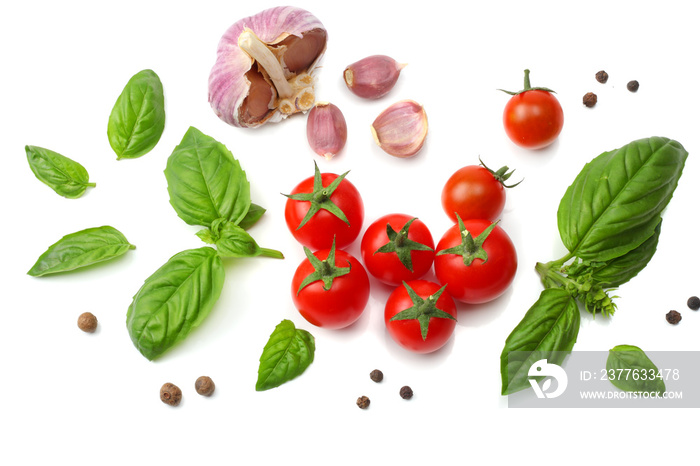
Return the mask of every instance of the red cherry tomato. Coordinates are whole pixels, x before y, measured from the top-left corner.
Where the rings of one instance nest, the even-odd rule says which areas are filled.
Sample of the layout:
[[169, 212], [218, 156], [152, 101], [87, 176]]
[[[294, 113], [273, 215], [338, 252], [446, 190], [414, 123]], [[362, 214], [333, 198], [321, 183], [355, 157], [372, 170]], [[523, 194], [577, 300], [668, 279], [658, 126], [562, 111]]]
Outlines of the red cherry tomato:
[[531, 88], [529, 81], [529, 70], [525, 70], [525, 89], [513, 95], [506, 105], [503, 114], [503, 124], [508, 137], [518, 146], [529, 149], [541, 149], [554, 142], [563, 128], [564, 116], [561, 105], [551, 90], [544, 88]]
[[[438, 242], [434, 265], [438, 281], [447, 286], [447, 290], [454, 299], [467, 303], [474, 304], [488, 302], [502, 295], [513, 281], [517, 268], [517, 254], [511, 239], [501, 227], [483, 219], [472, 219], [463, 221], [459, 218], [460, 222], [449, 229]], [[473, 259], [469, 265], [465, 265], [465, 257]], [[492, 227], [491, 232], [485, 231]]]
[[[364, 217], [364, 205], [359, 192], [351, 182], [344, 178], [347, 173], [339, 176], [331, 173], [325, 173], [321, 174], [316, 165], [315, 175], [304, 180], [296, 186], [288, 197], [285, 207], [285, 220], [290, 231], [298, 242], [314, 250], [331, 248], [334, 238], [338, 248], [344, 247], [352, 243], [359, 235]], [[336, 187], [333, 183], [340, 179]]]
[[457, 221], [455, 213], [464, 219], [480, 218], [490, 220], [495, 220], [503, 210], [506, 199], [506, 193], [505, 188], [512, 188], [521, 182], [506, 186], [505, 181], [512, 175], [513, 171], [508, 172], [508, 167], [503, 167], [495, 172], [481, 163], [481, 165], [470, 165], [457, 170], [448, 180], [443, 188], [441, 200], [443, 208], [447, 215], [455, 222]]
[[[332, 329], [347, 327], [360, 317], [368, 302], [370, 286], [368, 275], [361, 263], [356, 258], [344, 251], [331, 248], [312, 253], [306, 248], [307, 258], [300, 263], [293, 277], [291, 287], [292, 298], [295, 306], [306, 320], [316, 326]], [[333, 278], [328, 278], [335, 274]]]
[[388, 298], [385, 308], [385, 322], [389, 335], [403, 348], [419, 353], [427, 353], [435, 351], [444, 346], [453, 334], [456, 324], [457, 313], [455, 303], [448, 293], [440, 285], [424, 280], [414, 280], [397, 287]]
[[427, 226], [420, 220], [405, 214], [390, 214], [379, 218], [368, 227], [363, 236], [361, 243], [361, 253], [363, 261], [369, 273], [384, 283], [395, 286], [403, 282], [420, 278], [428, 272], [432, 265], [435, 252], [433, 238]]

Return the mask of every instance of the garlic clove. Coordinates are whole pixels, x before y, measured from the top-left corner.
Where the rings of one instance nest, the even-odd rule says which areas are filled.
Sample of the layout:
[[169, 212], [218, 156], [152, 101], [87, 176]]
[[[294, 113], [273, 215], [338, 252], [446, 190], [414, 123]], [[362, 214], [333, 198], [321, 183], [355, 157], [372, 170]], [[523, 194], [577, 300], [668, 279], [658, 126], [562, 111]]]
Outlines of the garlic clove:
[[403, 158], [413, 156], [421, 150], [427, 136], [428, 128], [427, 116], [423, 106], [411, 100], [403, 100], [392, 105], [382, 112], [371, 125], [372, 133], [375, 141], [384, 151], [393, 156]]
[[344, 80], [349, 90], [359, 97], [371, 99], [376, 99], [385, 95], [393, 88], [397, 81], [401, 71], [406, 65], [398, 63], [392, 58], [385, 55], [374, 55], [363, 59], [348, 66], [344, 71]]
[[307, 139], [312, 149], [319, 155], [324, 157], [329, 160], [344, 148], [347, 140], [347, 127], [345, 119], [341, 111], [336, 105], [326, 102], [319, 102], [308, 112], [307, 123]]
[[256, 127], [266, 123], [280, 121], [290, 115], [312, 109], [315, 100], [313, 75], [326, 49], [327, 33], [322, 23], [309, 12], [299, 8], [289, 6], [272, 8], [236, 22], [223, 35], [218, 45], [217, 58], [209, 77], [209, 102], [216, 115], [228, 124], [239, 127]]

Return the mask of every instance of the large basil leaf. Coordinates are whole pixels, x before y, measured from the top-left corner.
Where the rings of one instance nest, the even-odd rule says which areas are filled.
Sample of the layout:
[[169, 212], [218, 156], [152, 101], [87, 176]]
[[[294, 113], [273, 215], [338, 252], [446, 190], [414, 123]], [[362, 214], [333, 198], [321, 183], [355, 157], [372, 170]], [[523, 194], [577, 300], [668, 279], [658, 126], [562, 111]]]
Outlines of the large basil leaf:
[[108, 121], [108, 136], [109, 142], [118, 159], [127, 158], [137, 158], [149, 152], [159, 141], [165, 127], [165, 111], [163, 87], [158, 75], [151, 70], [143, 70], [131, 77], [114, 105]]
[[554, 364], [561, 364], [567, 353], [571, 351], [576, 341], [580, 325], [580, 312], [574, 298], [563, 288], [550, 288], [543, 290], [538, 300], [527, 312], [524, 317], [507, 338], [501, 356], [502, 395], [516, 392], [530, 386], [528, 379], [528, 372], [533, 363], [541, 359], [545, 359]]
[[632, 142], [616, 150], [599, 155], [585, 166], [562, 198], [558, 211], [558, 226], [563, 243], [572, 254], [584, 260], [606, 261], [621, 256], [640, 245], [652, 235], [662, 212], [669, 202], [676, 187], [688, 154], [680, 143], [666, 138], [654, 137]]
[[640, 271], [646, 267], [656, 251], [660, 235], [661, 227], [661, 222], [659, 222], [656, 227], [652, 236], [639, 246], [625, 254], [608, 262], [604, 266], [594, 269], [590, 277], [605, 287], [618, 287], [635, 277]]
[[264, 348], [261, 356], [256, 385], [256, 391], [262, 391], [277, 387], [303, 373], [309, 365], [313, 362], [315, 349], [315, 339], [309, 332], [301, 329], [296, 329], [292, 321], [283, 320], [274, 330]]
[[640, 348], [632, 345], [618, 345], [610, 350], [606, 364], [608, 378], [614, 386], [624, 391], [633, 391], [657, 393], [664, 393], [666, 390], [662, 375], [657, 367]]
[[82, 196], [87, 187], [94, 187], [95, 183], [89, 182], [89, 178], [87, 170], [80, 164], [67, 157], [45, 148], [27, 145], [25, 149], [29, 165], [35, 176], [41, 181], [50, 187], [58, 194], [64, 197], [72, 199]]
[[223, 144], [202, 133], [194, 127], [190, 127], [167, 161], [165, 172], [171, 204], [180, 218], [190, 225], [210, 226], [215, 220], [222, 219], [237, 224], [245, 218], [251, 204], [249, 183], [239, 163]]
[[209, 314], [220, 295], [224, 282], [224, 269], [222, 261], [213, 248], [203, 247], [183, 251], [175, 255], [147, 279], [134, 297], [127, 313], [127, 328], [132, 341], [141, 354], [151, 361], [183, 339]]
[[103, 227], [90, 228], [66, 235], [52, 245], [41, 255], [33, 266], [28, 272], [29, 275], [37, 277], [72, 270], [108, 260], [125, 254], [129, 250], [135, 247], [127, 241], [122, 233], [110, 226], [101, 226]]

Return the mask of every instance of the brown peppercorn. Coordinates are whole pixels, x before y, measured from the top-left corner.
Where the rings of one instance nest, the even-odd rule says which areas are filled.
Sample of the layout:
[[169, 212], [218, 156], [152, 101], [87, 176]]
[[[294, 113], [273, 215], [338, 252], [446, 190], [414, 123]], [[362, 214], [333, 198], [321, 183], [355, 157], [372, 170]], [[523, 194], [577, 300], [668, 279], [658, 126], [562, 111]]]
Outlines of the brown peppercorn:
[[591, 92], [587, 92], [583, 97], [583, 103], [586, 107], [590, 108], [596, 105], [597, 101], [597, 95]]
[[408, 386], [403, 386], [400, 390], [400, 397], [407, 400], [412, 398], [413, 394], [413, 393], [412, 389]]
[[383, 379], [383, 374], [381, 370], [375, 369], [370, 373], [370, 377], [372, 381], [377, 382], [377, 383], [382, 381]]
[[693, 296], [688, 299], [687, 303], [688, 307], [692, 310], [696, 310], [700, 309], [700, 300], [697, 296]]
[[182, 393], [179, 387], [171, 383], [165, 383], [160, 390], [160, 398], [162, 402], [171, 406], [178, 406], [182, 398]]
[[633, 80], [627, 83], [627, 89], [631, 92], [635, 92], [638, 90], [639, 86], [639, 82], [635, 80]]
[[357, 406], [361, 409], [365, 409], [369, 407], [370, 403], [370, 399], [366, 396], [362, 396], [358, 398], [356, 402]]
[[671, 324], [677, 324], [680, 322], [682, 318], [680, 313], [674, 310], [670, 310], [666, 315], [666, 320]]
[[83, 331], [88, 333], [92, 333], [96, 331], [97, 325], [97, 318], [93, 314], [89, 312], [85, 312], [80, 315], [77, 322], [79, 328]]
[[608, 73], [602, 70], [598, 72], [597, 72], [595, 76], [596, 80], [600, 83], [606, 83], [608, 79], [609, 76]]
[[197, 393], [203, 396], [209, 396], [213, 393], [215, 389], [215, 385], [213, 381], [210, 377], [206, 376], [201, 376], [196, 380], [195, 385], [195, 389]]

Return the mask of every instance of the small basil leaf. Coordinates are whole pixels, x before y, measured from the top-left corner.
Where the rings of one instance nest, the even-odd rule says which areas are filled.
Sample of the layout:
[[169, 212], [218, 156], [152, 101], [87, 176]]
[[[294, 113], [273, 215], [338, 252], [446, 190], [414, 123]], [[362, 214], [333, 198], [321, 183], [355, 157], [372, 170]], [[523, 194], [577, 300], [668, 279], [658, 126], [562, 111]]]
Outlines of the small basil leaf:
[[225, 274], [222, 261], [213, 248], [204, 247], [182, 251], [175, 255], [148, 278], [135, 296], [127, 312], [127, 328], [133, 343], [143, 356], [151, 361], [183, 339], [204, 320], [214, 306], [220, 295], [224, 282]]
[[665, 384], [661, 376], [657, 367], [640, 348], [632, 345], [618, 345], [610, 350], [606, 364], [606, 368], [608, 372], [608, 378], [614, 386], [624, 391], [663, 393], [666, 391]]
[[256, 385], [256, 391], [262, 391], [277, 387], [290, 380], [302, 374], [313, 361], [315, 349], [315, 339], [309, 332], [301, 329], [296, 329], [293, 323], [288, 320], [283, 320], [274, 330], [264, 348], [261, 356]]
[[130, 249], [135, 248], [127, 240], [122, 233], [110, 226], [101, 226], [103, 227], [90, 228], [66, 235], [52, 245], [41, 255], [33, 266], [28, 272], [29, 275], [37, 277], [56, 273], [69, 271], [101, 262], [123, 255]]
[[214, 221], [218, 219], [237, 224], [245, 218], [251, 205], [250, 194], [250, 186], [245, 173], [238, 162], [224, 145], [191, 126], [168, 159], [165, 172], [171, 204], [180, 218], [190, 225], [211, 226]]
[[216, 243], [217, 250], [222, 257], [253, 257], [261, 254], [262, 250], [251, 236], [241, 227], [232, 223], [226, 223], [220, 231], [220, 236]]
[[516, 392], [530, 386], [528, 379], [528, 372], [533, 363], [545, 357], [550, 363], [561, 364], [567, 353], [571, 351], [576, 341], [580, 325], [580, 312], [574, 298], [563, 288], [550, 288], [543, 290], [538, 300], [527, 312], [524, 317], [507, 338], [501, 356], [502, 395]]
[[158, 142], [164, 130], [165, 122], [165, 111], [163, 87], [158, 75], [151, 70], [142, 70], [131, 77], [118, 98], [111, 112], [108, 123], [108, 137], [110, 145], [116, 154], [118, 160], [124, 158], [137, 158], [149, 152]]
[[29, 165], [32, 171], [37, 178], [51, 188], [58, 194], [64, 197], [71, 199], [77, 198], [83, 195], [87, 187], [94, 187], [95, 183], [89, 182], [89, 178], [87, 170], [80, 164], [67, 157], [45, 148], [27, 145], [25, 149]]
[[585, 165], [562, 199], [558, 211], [558, 225], [561, 239], [571, 254], [585, 260], [604, 262], [619, 257], [636, 248], [653, 235], [661, 213], [668, 204], [680, 178], [688, 153], [680, 143], [666, 138], [654, 137], [634, 141], [618, 149], [600, 155]]
[[659, 222], [652, 236], [639, 246], [622, 256], [612, 260], [603, 266], [594, 270], [590, 277], [605, 287], [618, 287], [635, 277], [640, 271], [646, 267], [656, 251], [660, 235], [661, 222]]
[[242, 228], [246, 230], [252, 227], [256, 223], [257, 223], [262, 216], [266, 211], [266, 209], [256, 204], [252, 203], [246, 215], [238, 224]]

